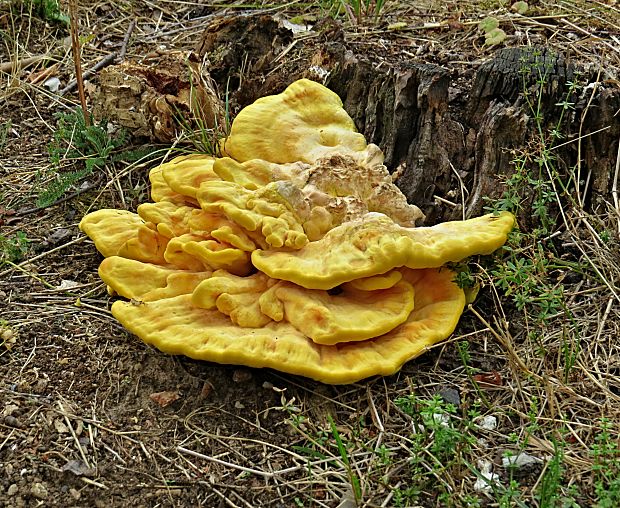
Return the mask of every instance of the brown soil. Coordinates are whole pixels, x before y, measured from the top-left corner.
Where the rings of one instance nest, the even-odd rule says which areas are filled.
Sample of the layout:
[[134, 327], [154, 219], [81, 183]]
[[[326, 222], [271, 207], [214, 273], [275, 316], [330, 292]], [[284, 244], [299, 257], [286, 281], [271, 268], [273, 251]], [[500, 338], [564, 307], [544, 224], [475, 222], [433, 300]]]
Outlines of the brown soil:
[[[94, 208], [113, 207], [133, 210], [148, 197], [148, 170], [155, 162], [136, 164], [116, 163], [76, 184], [71, 198], [38, 211], [34, 204], [38, 192], [54, 175], [47, 150], [56, 125], [54, 114], [77, 105], [77, 96], [57, 97], [36, 80], [37, 73], [52, 66], [64, 86], [73, 76], [73, 64], [65, 43], [67, 30], [28, 11], [21, 2], [0, 6], [0, 27], [6, 40], [0, 49], [0, 62], [18, 61], [33, 55], [46, 55], [47, 60], [1, 73], [0, 127], [6, 131], [6, 142], [0, 143], [0, 234], [7, 239], [25, 232], [29, 251], [21, 262], [0, 264], [0, 399], [0, 506], [144, 507], [167, 506], [329, 506], [354, 506], [351, 475], [361, 479], [362, 506], [398, 506], [395, 492], [410, 487], [413, 420], [393, 402], [412, 393], [427, 399], [436, 393], [458, 404], [459, 423], [480, 400], [482, 413], [498, 417], [497, 430], [473, 429], [470, 435], [484, 439], [442, 473], [433, 462], [417, 502], [422, 506], [469, 506], [468, 495], [489, 506], [500, 498], [472, 490], [476, 477], [465, 463], [487, 458], [505, 485], [511, 474], [500, 466], [503, 452], [515, 449], [513, 434], [523, 438], [533, 415], [540, 427], [527, 443], [528, 454], [547, 459], [553, 454], [555, 438], [565, 440], [563, 488], [575, 483], [581, 492], [574, 499], [588, 507], [595, 497], [592, 470], [591, 448], [602, 416], [616, 424], [612, 440], [617, 444], [620, 359], [617, 300], [618, 269], [611, 260], [592, 259], [603, 275], [576, 276], [568, 270], [562, 273], [567, 299], [580, 328], [583, 353], [567, 379], [562, 378], [562, 332], [570, 326], [558, 315], [544, 337], [530, 338], [528, 319], [492, 287], [483, 287], [472, 312], [466, 313], [453, 337], [407, 365], [396, 375], [337, 388], [269, 370], [248, 369], [167, 356], [127, 333], [108, 312], [111, 301], [96, 273], [101, 257], [76, 226], [83, 215]], [[339, 35], [355, 53], [372, 53], [377, 60], [395, 61], [406, 58], [447, 67], [451, 75], [451, 107], [458, 107], [476, 69], [494, 54], [476, 27], [480, 18], [489, 13], [507, 20], [511, 11], [497, 2], [416, 3], [388, 2], [379, 25], [367, 17], [360, 26], [347, 22]], [[86, 69], [120, 45], [131, 18], [138, 22], [126, 56], [137, 60], [158, 50], [195, 48], [205, 27], [219, 15], [251, 15], [250, 11], [217, 6], [232, 2], [211, 2], [204, 6], [161, 0], [150, 2], [136, 0], [126, 3], [80, 1], [81, 35], [88, 38], [83, 56]], [[532, 1], [533, 16], [507, 21], [508, 47], [535, 42], [567, 49], [582, 64], [596, 67], [601, 61], [609, 83], [619, 79], [620, 12], [614, 1], [558, 5]], [[536, 465], [517, 471], [523, 502], [537, 507], [536, 493], [546, 466]], [[231, 106], [238, 109], [269, 87], [282, 89], [275, 77], [251, 76]], [[295, 7], [271, 10], [286, 19], [300, 14]], [[467, 367], [492, 378], [474, 385]], [[458, 343], [469, 341], [469, 363], [465, 367]], [[336, 435], [346, 443], [350, 470], [338, 449]], [[388, 32], [387, 23], [405, 22], [411, 29]], [[160, 392], [172, 392], [170, 405], [161, 404]], [[305, 11], [309, 22], [321, 13], [316, 9]], [[580, 256], [580, 243], [563, 248]], [[453, 498], [437, 498], [437, 491], [452, 491]], [[63, 171], [77, 167], [75, 161], [63, 161]], [[381, 447], [386, 449], [390, 460], [382, 460]], [[564, 420], [567, 435], [557, 433]]]

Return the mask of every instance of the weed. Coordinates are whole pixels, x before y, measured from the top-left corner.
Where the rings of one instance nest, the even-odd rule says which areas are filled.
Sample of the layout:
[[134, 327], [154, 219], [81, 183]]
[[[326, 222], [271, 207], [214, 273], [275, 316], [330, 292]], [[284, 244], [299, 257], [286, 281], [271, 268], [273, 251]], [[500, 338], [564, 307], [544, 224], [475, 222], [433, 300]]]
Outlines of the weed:
[[399, 488], [394, 489], [394, 494], [393, 498], [394, 502], [394, 506], [398, 508], [402, 508], [410, 506], [415, 505], [420, 496], [422, 492], [421, 490], [415, 487]]
[[362, 491], [359, 478], [352, 468], [348, 456], [347, 450], [342, 440], [339, 432], [331, 415], [328, 415], [328, 418], [332, 434], [337, 446], [339, 454], [346, 469], [351, 485], [356, 502], [359, 506], [362, 496]]
[[28, 240], [25, 233], [20, 231], [15, 234], [14, 237], [7, 237], [0, 234], [0, 265], [16, 263], [22, 260], [25, 256], [28, 250]]
[[383, 444], [374, 450], [379, 459], [381, 465], [386, 466], [390, 465], [392, 462], [391, 453], [389, 449]]
[[[182, 138], [191, 143], [196, 151], [215, 156], [221, 156], [220, 140], [228, 135], [231, 126], [229, 96], [228, 83], [225, 95], [225, 107], [222, 118], [215, 112], [207, 109], [206, 103], [210, 100], [205, 96], [205, 90], [194, 81], [204, 79], [197, 70], [188, 63], [187, 67], [189, 80], [190, 90], [189, 116], [175, 106], [173, 117], [180, 129]], [[207, 83], [203, 88], [211, 88]], [[208, 126], [214, 123], [212, 127]]]
[[585, 268], [578, 262], [567, 261], [556, 247], [553, 240], [562, 229], [568, 229], [564, 209], [567, 204], [578, 207], [578, 180], [570, 168], [562, 174], [559, 169], [561, 163], [553, 150], [557, 141], [568, 137], [563, 131], [563, 123], [574, 106], [573, 99], [578, 88], [577, 80], [568, 82], [564, 96], [555, 106], [555, 121], [548, 122], [547, 102], [544, 95], [548, 82], [548, 70], [537, 54], [533, 63], [522, 62], [522, 95], [535, 128], [535, 134], [529, 145], [514, 152], [512, 173], [505, 181], [505, 192], [488, 209], [494, 212], [508, 210], [519, 216], [528, 215], [524, 229], [515, 229], [509, 236], [499, 263], [488, 270], [496, 287], [501, 289], [523, 315], [528, 331], [526, 335], [541, 358], [549, 353], [541, 338], [545, 336], [545, 330], [553, 318], [564, 316], [558, 351], [553, 351], [562, 360], [564, 382], [569, 379], [581, 350], [579, 327], [566, 301], [563, 277], [568, 272], [585, 276]]
[[324, 15], [330, 16], [336, 18], [344, 14], [359, 24], [364, 20], [372, 18], [377, 22], [385, 6], [385, 0], [319, 0], [318, 3], [320, 8]]
[[53, 164], [58, 165], [62, 159], [84, 159], [86, 170], [90, 172], [95, 168], [100, 168], [104, 166], [113, 151], [124, 144], [126, 140], [125, 131], [120, 131], [115, 137], [108, 133], [105, 120], [98, 124], [92, 121], [90, 126], [86, 125], [82, 111], [78, 108], [68, 113], [61, 113], [56, 115], [57, 121], [57, 129], [54, 134], [54, 138], [49, 147], [50, 158]]
[[[87, 126], [81, 110], [78, 108], [70, 112], [57, 114], [57, 129], [54, 133], [53, 140], [48, 148], [54, 172], [51, 180], [39, 194], [36, 203], [38, 207], [50, 206], [65, 194], [75, 184], [92, 173], [94, 169], [103, 168], [106, 164], [121, 161], [129, 162], [143, 159], [154, 152], [151, 148], [132, 150], [116, 153], [117, 149], [126, 143], [126, 134], [123, 130], [115, 134], [108, 133], [106, 121], [96, 123], [91, 117], [91, 125]], [[75, 162], [83, 161], [84, 167], [62, 173], [58, 171], [61, 161], [71, 160]]]
[[[564, 285], [553, 282], [554, 276], [567, 268], [578, 272], [582, 270], [578, 263], [568, 263], [556, 256], [550, 239], [555, 235], [559, 218], [562, 214], [562, 198], [571, 200], [569, 188], [576, 183], [570, 173], [565, 180], [561, 178], [553, 148], [555, 142], [563, 138], [562, 125], [568, 111], [574, 107], [571, 100], [577, 88], [577, 82], [568, 82], [565, 97], [556, 106], [560, 108], [557, 121], [548, 130], [544, 123], [545, 119], [543, 94], [547, 83], [547, 69], [536, 54], [534, 63], [522, 62], [521, 72], [523, 83], [522, 95], [530, 112], [537, 135], [529, 147], [515, 151], [512, 174], [505, 180], [505, 190], [502, 196], [486, 209], [495, 212], [507, 210], [520, 215], [528, 202], [533, 226], [529, 232], [516, 230], [511, 233], [503, 250], [506, 257], [491, 273], [497, 286], [503, 290], [507, 296], [511, 296], [518, 310], [524, 312], [528, 319], [533, 318], [534, 323], [543, 324], [562, 311], [572, 321], [572, 316], [565, 305]], [[528, 81], [533, 74], [536, 81], [532, 91], [528, 86]], [[565, 352], [575, 351], [569, 344]], [[571, 364], [571, 354], [566, 358]]]
[[475, 438], [471, 432], [473, 425], [469, 419], [459, 420], [457, 416], [457, 407], [446, 402], [438, 395], [428, 399], [422, 399], [413, 394], [408, 396], [397, 398], [394, 402], [398, 408], [414, 419], [414, 432], [411, 438], [409, 466], [410, 472], [410, 483], [395, 494], [396, 506], [407, 506], [416, 502], [420, 494], [428, 488], [437, 492], [438, 496], [449, 495], [450, 491], [448, 487], [434, 481], [437, 477], [441, 477], [453, 468], [460, 469], [459, 463], [465, 453], [470, 453]]
[[554, 449], [554, 453], [550, 461], [548, 462], [547, 467], [541, 481], [537, 497], [541, 506], [551, 508], [559, 506], [561, 498], [561, 487], [562, 483], [564, 450], [563, 445], [555, 440], [553, 440]]
[[521, 498], [521, 493], [519, 484], [516, 480], [512, 479], [509, 482], [507, 487], [502, 490], [498, 503], [500, 508], [511, 508], [516, 505], [520, 505], [523, 506], [523, 503], [519, 503], [519, 499]]
[[12, 123], [10, 119], [0, 125], [0, 153], [3, 152], [8, 140], [8, 137], [12, 127]]
[[[614, 508], [620, 505], [620, 446], [617, 431], [608, 419], [604, 418], [600, 420], [600, 425], [595, 436], [593, 445], [590, 450], [594, 463], [592, 467], [595, 477], [594, 489], [597, 497], [597, 502], [595, 506], [598, 508]], [[616, 436], [611, 432], [616, 431]]]
[[488, 17], [479, 22], [479, 29], [485, 33], [485, 45], [495, 45], [500, 43], [504, 41], [507, 36], [505, 32], [499, 26], [499, 21], [494, 17]]
[[29, 4], [33, 7], [33, 12], [40, 18], [45, 21], [57, 23], [66, 26], [68, 26], [70, 22], [69, 17], [61, 11], [59, 1], [57, 0], [30, 0]]
[[466, 263], [459, 263], [457, 264], [450, 264], [449, 268], [455, 272], [455, 277], [452, 282], [456, 283], [461, 289], [470, 289], [475, 287], [477, 283], [475, 275], [472, 272], [470, 266]]
[[[460, 341], [457, 345], [458, 352], [464, 367], [467, 376], [483, 404], [487, 407], [491, 407], [492, 405], [474, 377], [477, 369], [471, 368], [471, 359], [469, 349], [470, 345], [468, 341]], [[478, 415], [468, 414], [472, 420]]]

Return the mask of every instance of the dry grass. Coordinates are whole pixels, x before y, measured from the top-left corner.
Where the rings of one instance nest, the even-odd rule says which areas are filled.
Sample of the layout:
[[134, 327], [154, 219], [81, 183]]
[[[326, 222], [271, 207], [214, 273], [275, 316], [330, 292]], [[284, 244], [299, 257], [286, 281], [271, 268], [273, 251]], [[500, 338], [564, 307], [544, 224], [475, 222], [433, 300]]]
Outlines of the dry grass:
[[[0, 6], [0, 62], [11, 64], [0, 71], [0, 128], [7, 132], [0, 146], [0, 235], [14, 242], [23, 231], [30, 247], [24, 259], [3, 257], [0, 273], [0, 506], [356, 506], [505, 506], [604, 506], [605, 493], [620, 499], [620, 302], [618, 241], [620, 210], [615, 192], [594, 207], [575, 194], [572, 202], [561, 200], [555, 243], [569, 266], [548, 268], [547, 287], [562, 288], [560, 309], [540, 317], [532, 304], [520, 310], [498, 287], [497, 265], [481, 260], [477, 277], [483, 286], [478, 299], [465, 314], [454, 336], [403, 368], [399, 374], [349, 386], [332, 387], [275, 372], [242, 369], [168, 357], [130, 337], [110, 315], [108, 296], [96, 273], [99, 257], [76, 227], [84, 212], [106, 206], [133, 209], [147, 197], [147, 163], [116, 163], [86, 180], [97, 188], [50, 207], [32, 210], [39, 189], [54, 173], [46, 150], [56, 126], [53, 114], [76, 105], [75, 97], [60, 97], [47, 91], [40, 75], [50, 68], [66, 84], [73, 75], [71, 56], [62, 39], [69, 33], [34, 16], [26, 2], [14, 2], [15, 10]], [[620, 9], [613, 1], [534, 1], [532, 16], [516, 17], [500, 1], [418, 2], [414, 5], [388, 0], [382, 11], [383, 21], [407, 23], [385, 43], [385, 26], [343, 15], [349, 42], [358, 49], [370, 48], [387, 59], [412, 57], [468, 72], [491, 54], [475, 28], [484, 15], [495, 15], [508, 27], [507, 44], [547, 44], [571, 55], [575, 61], [601, 71], [601, 81], [620, 79]], [[248, 14], [259, 3], [148, 1], [124, 3], [80, 2], [85, 70], [121, 46], [131, 20], [137, 21], [127, 57], [139, 58], [164, 46], [169, 49], [192, 46], [207, 21], [222, 13]], [[286, 16], [320, 16], [322, 10], [294, 0], [286, 5], [262, 2], [262, 9]], [[539, 461], [520, 468], [503, 468], [502, 456], [525, 452]], [[167, 407], [159, 407], [149, 396], [162, 391], [176, 392], [181, 398]], [[492, 488], [475, 490], [475, 482], [488, 469], [496, 474]], [[534, 244], [526, 237], [520, 251], [523, 258], [538, 259]], [[455, 409], [432, 398], [438, 394], [457, 403]], [[482, 418], [495, 417], [497, 426], [485, 429]]]

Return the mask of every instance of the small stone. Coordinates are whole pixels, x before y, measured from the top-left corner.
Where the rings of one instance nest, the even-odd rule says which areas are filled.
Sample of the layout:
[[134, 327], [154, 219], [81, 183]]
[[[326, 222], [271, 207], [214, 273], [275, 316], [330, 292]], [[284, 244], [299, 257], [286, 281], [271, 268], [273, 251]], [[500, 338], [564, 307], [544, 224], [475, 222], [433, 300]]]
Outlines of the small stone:
[[41, 483], [38, 482], [33, 484], [30, 490], [31, 495], [38, 499], [44, 500], [47, 498], [48, 494], [46, 487]]
[[496, 429], [497, 425], [497, 418], [491, 415], [487, 415], [476, 419], [477, 425], [482, 429], [488, 430], [492, 430]]
[[52, 77], [48, 79], [42, 84], [51, 92], [54, 93], [58, 91], [60, 87], [61, 83], [59, 79], [56, 77]]
[[446, 428], [450, 426], [450, 417], [448, 414], [444, 413], [434, 413], [433, 415], [433, 419], [435, 423], [441, 425], [441, 426]]
[[4, 421], [5, 424], [11, 427], [17, 428], [21, 428], [23, 425], [18, 419], [12, 416], [8, 415], [9, 416], [5, 416]]
[[70, 488], [69, 491], [70, 494], [76, 501], [80, 499], [81, 495], [81, 493], [77, 490], [73, 488]]
[[235, 406], [236, 409], [245, 409], [245, 405], [238, 401], [236, 401], [234, 406]]
[[70, 460], [62, 467], [62, 471], [70, 472], [77, 476], [94, 476], [95, 472], [83, 462], [80, 460]]
[[7, 492], [8, 496], [13, 496], [17, 494], [19, 489], [18, 490], [18, 486], [15, 484], [11, 484], [9, 487]]
[[53, 245], [57, 245], [61, 243], [70, 239], [72, 235], [71, 230], [63, 228], [61, 228], [54, 231], [47, 237], [47, 241]]
[[151, 400], [157, 403], [161, 407], [165, 407], [180, 399], [181, 397], [180, 393], [176, 391], [165, 391], [153, 393], [149, 396]]
[[504, 468], [515, 467], [520, 468], [543, 463], [542, 459], [535, 457], [524, 452], [520, 452], [519, 454], [506, 456], [502, 458], [502, 463]]
[[487, 460], [478, 460], [478, 467], [480, 472], [480, 476], [476, 481], [474, 485], [474, 490], [477, 492], [490, 492], [493, 488], [493, 484], [499, 479], [499, 475], [492, 472], [492, 463]]

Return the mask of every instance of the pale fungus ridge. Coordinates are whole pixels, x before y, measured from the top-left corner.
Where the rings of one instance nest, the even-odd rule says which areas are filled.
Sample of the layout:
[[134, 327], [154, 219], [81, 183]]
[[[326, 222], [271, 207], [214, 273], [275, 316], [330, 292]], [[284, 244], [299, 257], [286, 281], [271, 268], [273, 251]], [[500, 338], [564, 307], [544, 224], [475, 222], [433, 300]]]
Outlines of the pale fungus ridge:
[[420, 210], [407, 202], [383, 164], [383, 153], [358, 133], [337, 95], [315, 82], [300, 79], [281, 94], [260, 99], [240, 112], [232, 125], [230, 136], [220, 143], [225, 157], [198, 155], [179, 157], [150, 171], [152, 203], [140, 204], [136, 214], [120, 210], [100, 210], [86, 215], [79, 225], [105, 258], [98, 272], [111, 293], [127, 299], [114, 302], [111, 312], [129, 331], [165, 352], [222, 363], [271, 368], [333, 384], [350, 383], [374, 375], [388, 375], [453, 332], [466, 302], [463, 291], [453, 282], [454, 273], [444, 266], [476, 254], [488, 254], [503, 245], [515, 219], [507, 213], [424, 227], [416, 227], [424, 218]]

